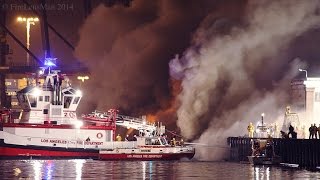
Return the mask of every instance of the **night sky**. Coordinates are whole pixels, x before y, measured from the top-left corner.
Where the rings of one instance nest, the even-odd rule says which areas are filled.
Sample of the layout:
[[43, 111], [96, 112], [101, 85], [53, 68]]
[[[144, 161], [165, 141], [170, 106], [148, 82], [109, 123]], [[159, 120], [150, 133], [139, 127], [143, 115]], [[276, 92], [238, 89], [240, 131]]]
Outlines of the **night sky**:
[[[81, 114], [95, 109], [104, 110], [114, 107], [118, 108], [125, 114], [136, 116], [146, 114], [163, 122], [173, 129], [181, 129], [181, 133], [188, 139], [202, 141], [204, 137], [208, 138], [210, 133], [215, 135], [225, 129], [236, 126], [242, 121], [244, 127], [264, 110], [275, 119], [281, 114], [286, 104], [290, 102], [287, 96], [291, 79], [305, 77], [303, 73], [298, 72], [297, 68], [306, 68], [309, 76], [320, 75], [319, 66], [320, 51], [318, 49], [320, 40], [319, 17], [319, 1], [280, 1], [206, 0], [134, 0], [129, 8], [118, 5], [107, 7], [100, 1], [94, 0], [92, 13], [85, 19], [82, 1], [48, 1], [48, 4], [67, 4], [74, 9], [48, 11], [48, 21], [77, 48], [73, 51], [51, 32], [50, 37], [52, 53], [63, 66], [79, 61], [85, 64], [90, 70], [90, 80], [83, 84], [84, 95], [83, 102], [79, 110]], [[22, 24], [18, 24], [15, 19], [18, 14], [31, 15], [30, 11], [20, 11], [8, 9], [7, 26], [24, 42], [25, 38], [25, 29]], [[31, 26], [31, 50], [39, 57], [43, 57], [43, 49], [39, 25]], [[8, 37], [13, 53], [9, 58], [9, 62], [18, 63], [24, 62], [25, 52]], [[8, 1], [13, 4], [21, 1]], [[236, 132], [230, 129], [231, 134]]]

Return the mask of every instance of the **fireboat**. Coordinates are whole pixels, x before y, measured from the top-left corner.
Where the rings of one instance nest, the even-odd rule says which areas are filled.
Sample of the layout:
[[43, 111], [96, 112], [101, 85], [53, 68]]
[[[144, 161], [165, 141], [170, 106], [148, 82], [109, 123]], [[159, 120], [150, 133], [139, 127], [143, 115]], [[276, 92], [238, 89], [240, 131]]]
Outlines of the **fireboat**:
[[[17, 97], [22, 110], [14, 111], [10, 109], [2, 109], [0, 112], [0, 159], [55, 159], [59, 158], [72, 159], [76, 158], [81, 159], [120, 160], [178, 160], [184, 158], [191, 159], [195, 153], [194, 147], [176, 143], [170, 144], [163, 135], [166, 131], [162, 124], [148, 123], [146, 119], [120, 115], [116, 109], [111, 109], [105, 112], [99, 111], [77, 117], [76, 110], [82, 98], [82, 91], [72, 88], [65, 74], [61, 74], [59, 70], [51, 70], [49, 66], [55, 63], [53, 58], [46, 58], [45, 63], [46, 67], [42, 68], [42, 73], [38, 76], [44, 79], [43, 84], [30, 85], [23, 89], [17, 92]], [[138, 130], [139, 134], [134, 141], [115, 141], [116, 129], [117, 125]]]

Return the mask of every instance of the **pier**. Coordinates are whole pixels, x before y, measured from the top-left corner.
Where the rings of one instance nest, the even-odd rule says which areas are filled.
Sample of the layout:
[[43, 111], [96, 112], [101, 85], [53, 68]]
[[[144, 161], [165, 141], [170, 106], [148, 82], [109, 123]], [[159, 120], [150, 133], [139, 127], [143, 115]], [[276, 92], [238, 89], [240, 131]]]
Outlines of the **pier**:
[[[320, 139], [285, 139], [273, 138], [274, 148], [275, 154], [276, 154], [282, 157], [282, 162], [290, 164], [298, 164], [302, 168], [309, 168], [313, 169], [320, 165]], [[230, 156], [229, 161], [239, 162], [248, 161], [247, 156], [252, 154], [251, 147], [251, 140], [256, 138], [238, 137], [229, 137], [227, 140], [228, 144], [230, 147]]]

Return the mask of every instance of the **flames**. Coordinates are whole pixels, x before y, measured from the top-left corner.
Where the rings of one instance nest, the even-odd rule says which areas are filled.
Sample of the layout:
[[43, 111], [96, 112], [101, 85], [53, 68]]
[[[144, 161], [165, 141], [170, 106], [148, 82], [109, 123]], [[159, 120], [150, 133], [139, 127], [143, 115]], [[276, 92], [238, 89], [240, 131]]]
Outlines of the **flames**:
[[[157, 110], [153, 113], [148, 113], [146, 116], [147, 121], [151, 123], [155, 123], [160, 122], [164, 123], [164, 125], [170, 129], [176, 129], [176, 123], [177, 117], [176, 112], [178, 107], [178, 103], [177, 99], [178, 95], [181, 91], [181, 81], [171, 79], [169, 83], [170, 83], [170, 93], [171, 95], [169, 99], [163, 99], [162, 104], [165, 104], [161, 109]], [[134, 129], [131, 128], [127, 130], [126, 135], [132, 133]]]
[[152, 114], [147, 114], [146, 117], [147, 121], [153, 123], [155, 123], [157, 120], [157, 116]]
[[181, 86], [181, 81], [179, 80], [170, 79], [170, 83], [171, 95], [169, 100], [165, 103], [167, 105], [159, 110], [158, 109], [155, 113], [151, 113], [147, 114], [147, 121], [150, 122], [155, 122], [159, 121], [164, 123], [165, 125], [173, 128], [176, 127], [176, 120], [177, 118], [176, 113], [178, 106], [178, 100], [177, 98], [182, 89]]

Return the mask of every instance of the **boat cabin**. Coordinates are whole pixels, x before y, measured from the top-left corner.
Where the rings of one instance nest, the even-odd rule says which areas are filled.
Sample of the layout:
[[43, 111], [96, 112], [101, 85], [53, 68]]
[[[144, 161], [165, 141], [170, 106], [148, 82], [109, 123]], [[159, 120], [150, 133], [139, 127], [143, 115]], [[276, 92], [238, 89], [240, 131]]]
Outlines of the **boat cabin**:
[[[55, 124], [70, 124], [72, 120], [76, 120], [76, 110], [82, 97], [81, 91], [75, 89], [69, 86], [68, 81], [56, 71], [53, 71], [53, 73], [49, 73], [45, 78], [44, 84], [38, 84], [35, 86], [29, 86], [17, 92], [17, 98], [23, 109], [23, 114], [21, 117], [22, 122], [28, 121], [28, 123], [38, 123], [42, 124], [48, 122]], [[51, 118], [53, 118], [56, 120], [51, 122]]]
[[164, 137], [137, 137], [137, 145], [140, 146], [165, 146], [169, 145], [167, 141]]

